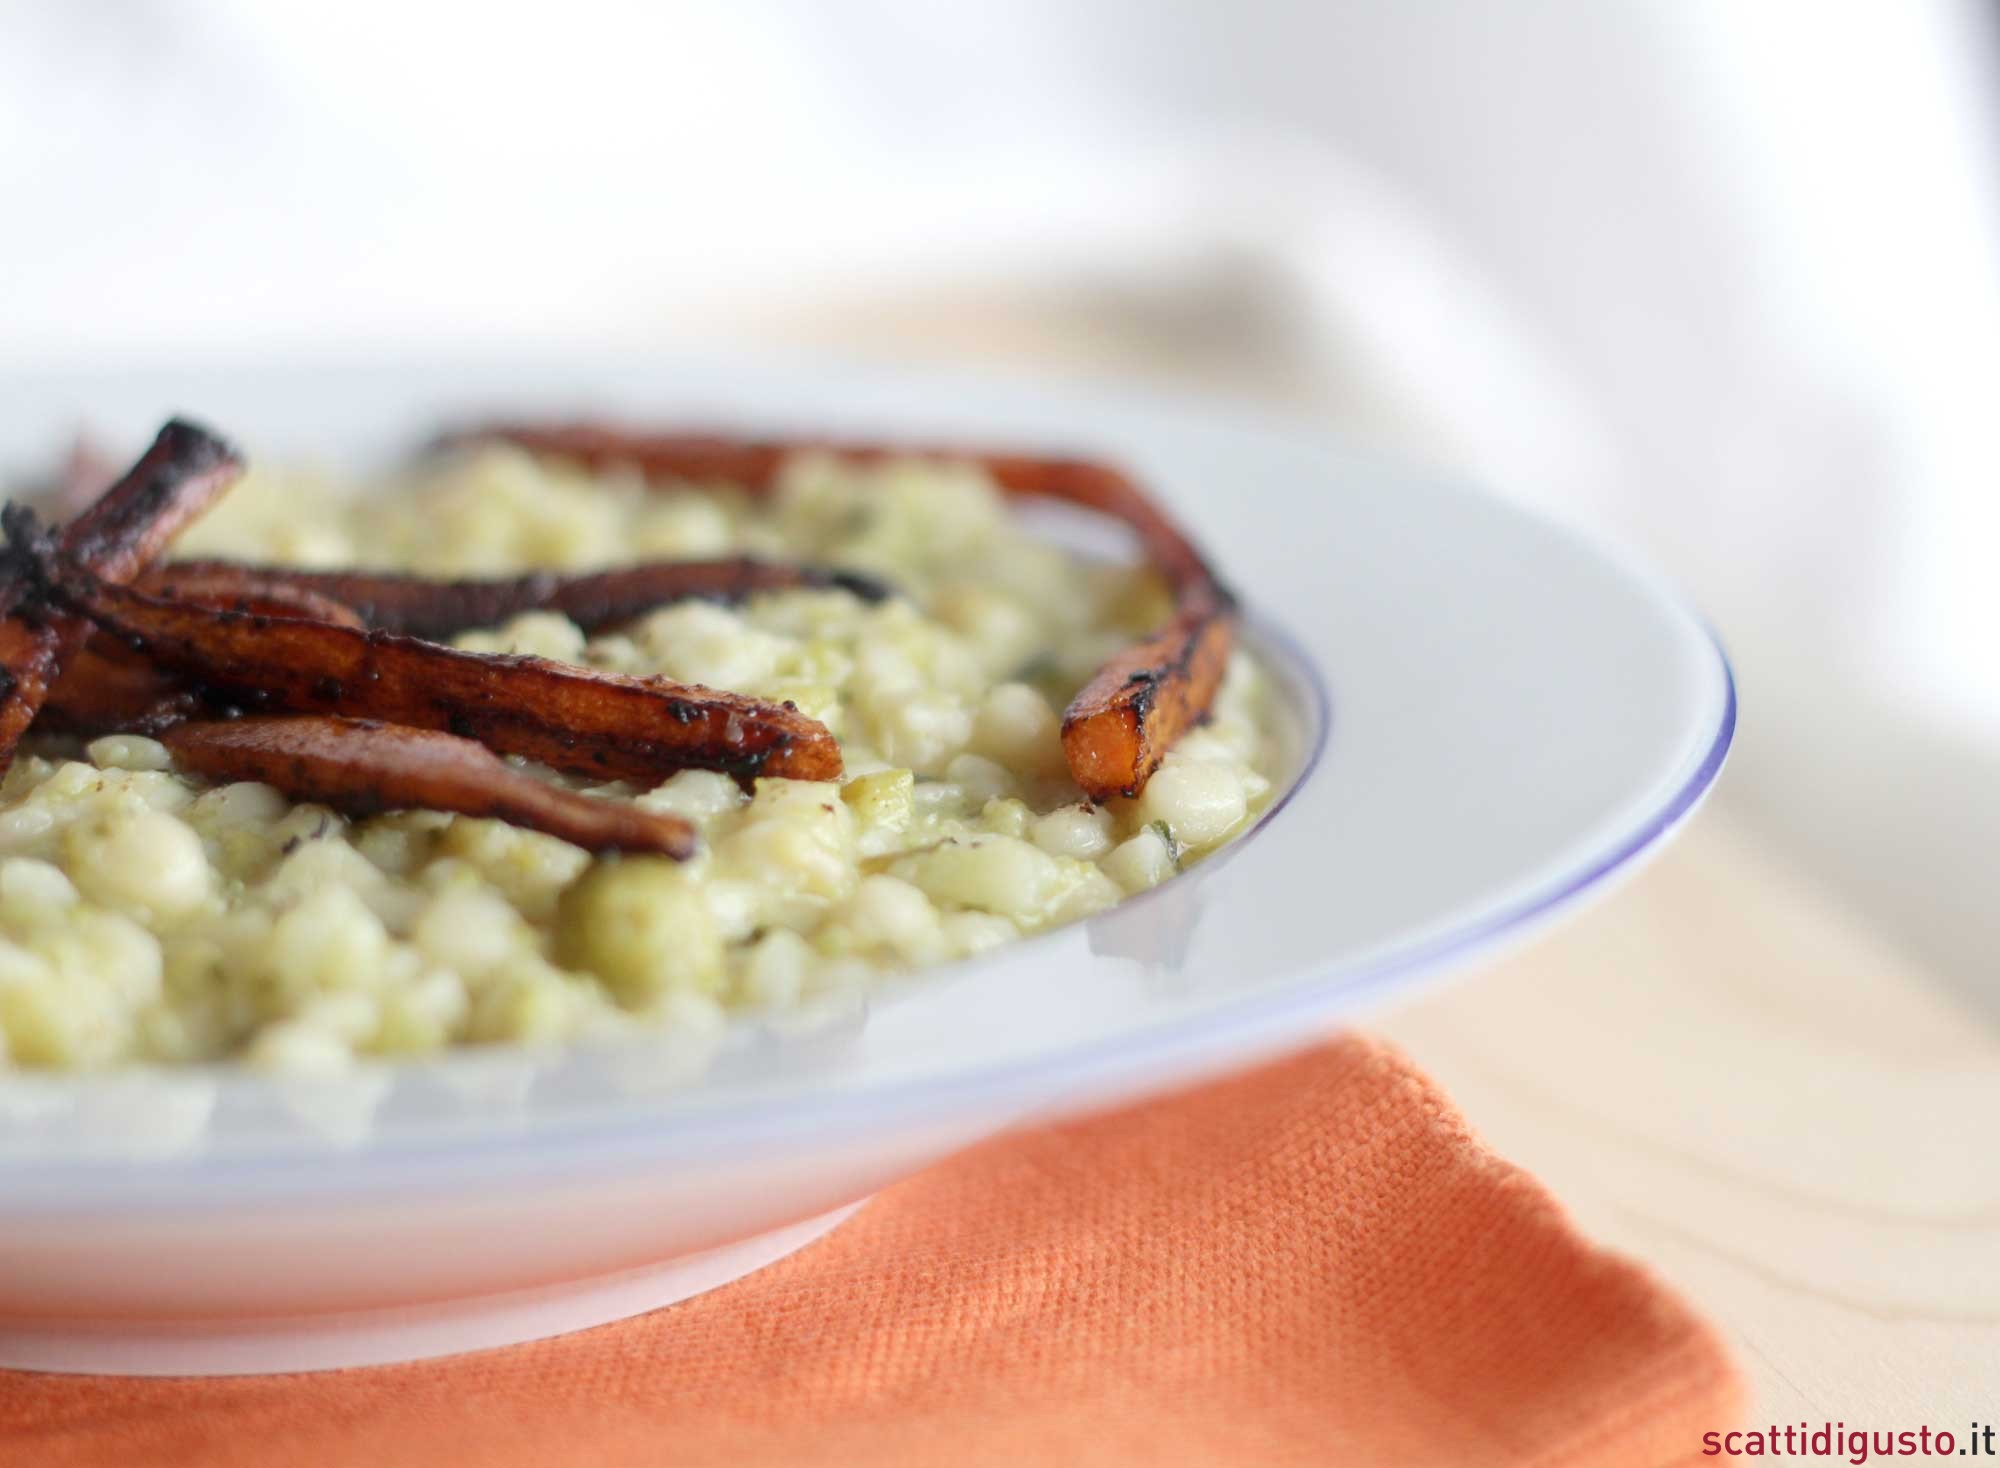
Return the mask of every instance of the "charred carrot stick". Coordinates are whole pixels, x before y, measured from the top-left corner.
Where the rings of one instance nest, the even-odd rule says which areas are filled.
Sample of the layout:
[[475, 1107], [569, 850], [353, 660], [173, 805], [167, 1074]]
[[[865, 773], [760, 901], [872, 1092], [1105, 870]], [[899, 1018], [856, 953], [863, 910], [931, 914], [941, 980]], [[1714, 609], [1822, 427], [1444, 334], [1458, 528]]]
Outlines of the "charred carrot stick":
[[492, 627], [526, 611], [547, 610], [562, 613], [587, 632], [633, 619], [658, 607], [683, 600], [741, 601], [760, 592], [800, 588], [838, 588], [871, 602], [887, 597], [888, 588], [870, 578], [842, 571], [736, 558], [716, 561], [655, 562], [586, 574], [534, 573], [517, 577], [438, 580], [391, 572], [318, 571], [213, 560], [170, 563], [155, 569], [141, 586], [165, 594], [182, 594], [189, 585], [221, 595], [233, 587], [243, 593], [280, 588], [326, 598], [352, 610], [365, 625], [434, 640], [470, 629]]
[[355, 628], [369, 625], [357, 609], [310, 585], [226, 562], [173, 562], [152, 568], [134, 582], [137, 588], [155, 596], [229, 611], [317, 620]]
[[[204, 704], [200, 691], [183, 676], [152, 664], [95, 628], [77, 653], [65, 659], [35, 727], [87, 737], [114, 732], [155, 733], [169, 725], [196, 716]], [[141, 587], [202, 605], [245, 613], [302, 617], [354, 627], [362, 626], [359, 617], [349, 608], [315, 593], [280, 583], [192, 574], [162, 576], [158, 568], [140, 577]]]
[[769, 491], [788, 456], [811, 450], [862, 463], [897, 457], [937, 458], [979, 464], [1008, 495], [1065, 501], [1119, 519], [1130, 527], [1175, 594], [1175, 615], [1168, 624], [1109, 661], [1074, 698], [1063, 716], [1062, 735], [1067, 763], [1076, 782], [1095, 800], [1138, 793], [1173, 743], [1203, 717], [1214, 698], [1234, 642], [1236, 602], [1182, 529], [1121, 470], [1084, 460], [875, 444], [741, 438], [712, 434], [648, 434], [595, 425], [531, 426], [507, 425], [455, 437], [506, 441], [536, 453], [596, 468], [633, 467], [650, 480], [728, 483], [755, 494]]
[[118, 583], [128, 581], [162, 553], [174, 538], [212, 505], [242, 472], [242, 460], [233, 447], [209, 430], [181, 419], [169, 420], [137, 463], [95, 502], [63, 526], [56, 537], [61, 550], [100, 579]]
[[[0, 771], [9, 765], [21, 738], [44, 705], [57, 676], [64, 642], [58, 627], [17, 614], [0, 619]], [[0, 597], [9, 595], [9, 589], [0, 586]]]
[[[108, 584], [129, 580], [160, 554], [175, 535], [205, 510], [241, 472], [241, 459], [225, 441], [197, 425], [174, 419], [164, 426], [149, 449], [122, 478], [57, 533], [53, 544], [65, 558]], [[20, 739], [44, 703], [64, 661], [78, 651], [89, 631], [86, 622], [35, 600], [35, 573], [19, 561], [0, 571], [0, 709], [0, 769], [6, 768]], [[10, 537], [35, 537], [39, 526], [25, 506], [8, 506], [5, 517]]]
[[684, 819], [621, 802], [593, 798], [548, 784], [507, 765], [483, 745], [451, 734], [338, 717], [304, 716], [187, 722], [165, 730], [160, 737], [183, 769], [213, 780], [257, 780], [297, 799], [316, 801], [361, 817], [388, 809], [419, 807], [494, 819], [546, 833], [591, 851], [650, 852], [684, 860], [696, 850], [696, 832]]
[[89, 738], [112, 733], [158, 734], [161, 729], [202, 713], [203, 701], [198, 691], [177, 675], [124, 652], [101, 634], [87, 641], [64, 665], [50, 689], [35, 729]]
[[52, 597], [150, 661], [178, 672], [210, 694], [235, 700], [246, 711], [345, 715], [453, 733], [578, 774], [653, 782], [680, 768], [713, 768], [746, 781], [762, 774], [812, 780], [835, 778], [842, 770], [839, 746], [827, 728], [791, 707], [703, 688], [591, 671], [535, 658], [475, 654], [406, 636], [304, 619], [219, 609], [161, 598], [99, 581], [45, 556], [42, 561]]

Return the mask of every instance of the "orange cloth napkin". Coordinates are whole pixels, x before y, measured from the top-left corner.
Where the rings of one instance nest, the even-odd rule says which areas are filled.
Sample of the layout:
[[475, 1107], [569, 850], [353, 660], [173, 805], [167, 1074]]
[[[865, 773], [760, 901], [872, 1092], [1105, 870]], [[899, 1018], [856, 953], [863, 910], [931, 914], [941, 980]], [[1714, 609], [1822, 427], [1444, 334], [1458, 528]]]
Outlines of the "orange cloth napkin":
[[567, 1337], [442, 1361], [331, 1374], [203, 1380], [134, 1380], [0, 1373], [0, 1462], [37, 1465], [231, 1465], [536, 1468], [564, 1465], [1032, 1464], [1657, 1465], [1699, 1462], [1701, 1434], [1737, 1423], [1739, 1384], [1713, 1332], [1639, 1268], [1591, 1249], [1540, 1185], [1484, 1149], [1441, 1094], [1391, 1049], [1353, 1036], [1258, 1072], [1116, 1114], [997, 1141], [887, 1191], [835, 1233], [765, 1271], [673, 1308]]

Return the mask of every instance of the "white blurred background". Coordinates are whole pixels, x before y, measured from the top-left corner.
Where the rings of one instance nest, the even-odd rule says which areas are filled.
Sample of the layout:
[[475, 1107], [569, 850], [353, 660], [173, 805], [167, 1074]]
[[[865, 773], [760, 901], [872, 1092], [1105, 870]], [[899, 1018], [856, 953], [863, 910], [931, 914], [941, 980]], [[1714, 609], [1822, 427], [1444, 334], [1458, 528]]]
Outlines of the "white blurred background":
[[1722, 800], [2000, 1014], [2000, 575], [2000, 23], [1973, 0], [1322, 0], [783, 1], [728, 4], [273, 4], [242, 0], [0, 4], [0, 369], [764, 345], [1180, 382], [1286, 406], [1401, 455], [1440, 461], [1650, 553], [1692, 590], [1732, 645], [1745, 691], [1744, 737]]

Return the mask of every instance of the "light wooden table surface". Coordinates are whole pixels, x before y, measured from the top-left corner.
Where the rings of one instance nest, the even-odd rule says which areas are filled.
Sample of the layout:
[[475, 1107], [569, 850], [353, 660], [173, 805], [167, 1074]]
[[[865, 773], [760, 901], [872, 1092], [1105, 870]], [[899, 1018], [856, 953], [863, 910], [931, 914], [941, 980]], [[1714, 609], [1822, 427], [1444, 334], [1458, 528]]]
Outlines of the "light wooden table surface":
[[1378, 1025], [1441, 1082], [1495, 1149], [1543, 1179], [1592, 1237], [1646, 1262], [1723, 1327], [1752, 1383], [1756, 1420], [1953, 1429], [2000, 1416], [2000, 1147], [2000, 1040], [1903, 957], [1759, 847], [1724, 811], [1708, 811], [1622, 891], [1516, 955], [1387, 1017]]
[[[1727, 772], [1718, 799], [1629, 884], [1533, 945], [1376, 1022], [1439, 1080], [1495, 1149], [1543, 1179], [1593, 1238], [1647, 1263], [1723, 1328], [1752, 1384], [1752, 1420], [1954, 1430], [2000, 1417], [2000, 1036], [1954, 1000], [1944, 985], [1755, 839], [1730, 806]], [[1191, 306], [1050, 292], [1003, 295], [984, 289], [847, 301], [771, 302], [754, 320], [737, 315], [714, 324], [734, 336], [843, 352], [1200, 386], [1383, 430], [1381, 437], [1422, 444], [1362, 382], [1330, 377], [1325, 356], [1302, 360], [1221, 301]]]

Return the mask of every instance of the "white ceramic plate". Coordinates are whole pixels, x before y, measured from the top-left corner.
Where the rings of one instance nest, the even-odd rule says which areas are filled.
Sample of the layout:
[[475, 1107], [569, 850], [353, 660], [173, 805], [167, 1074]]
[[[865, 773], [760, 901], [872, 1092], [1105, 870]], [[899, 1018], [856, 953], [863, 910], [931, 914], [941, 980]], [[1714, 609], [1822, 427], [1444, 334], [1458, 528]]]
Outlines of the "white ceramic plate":
[[1311, 429], [1196, 402], [844, 368], [652, 361], [535, 368], [146, 375], [0, 381], [0, 467], [44, 466], [82, 423], [137, 445], [170, 410], [203, 418], [261, 456], [366, 462], [402, 450], [442, 424], [514, 410], [1073, 449], [1128, 463], [1185, 517], [1250, 604], [1253, 639], [1283, 672], [1297, 732], [1292, 788], [1253, 832], [1218, 858], [1090, 921], [886, 990], [856, 1022], [801, 1037], [744, 1030], [703, 1077], [661, 1041], [557, 1054], [471, 1053], [324, 1082], [284, 1082], [221, 1070], [56, 1079], [0, 1073], [0, 1364], [157, 1373], [296, 1369], [412, 1358], [576, 1328], [685, 1297], [789, 1252], [883, 1186], [996, 1131], [1190, 1083], [1306, 1043], [1598, 892], [1683, 821], [1716, 776], [1732, 735], [1735, 701], [1727, 665], [1704, 625], [1660, 582], [1534, 517], [1445, 482], [1355, 458]]

